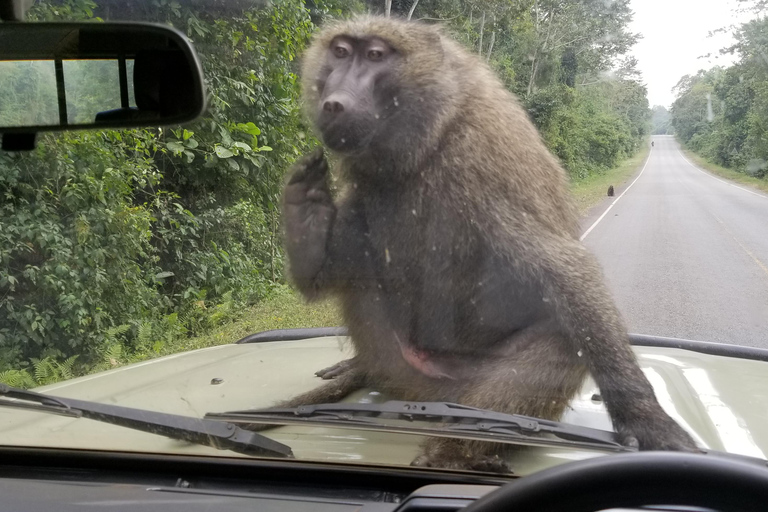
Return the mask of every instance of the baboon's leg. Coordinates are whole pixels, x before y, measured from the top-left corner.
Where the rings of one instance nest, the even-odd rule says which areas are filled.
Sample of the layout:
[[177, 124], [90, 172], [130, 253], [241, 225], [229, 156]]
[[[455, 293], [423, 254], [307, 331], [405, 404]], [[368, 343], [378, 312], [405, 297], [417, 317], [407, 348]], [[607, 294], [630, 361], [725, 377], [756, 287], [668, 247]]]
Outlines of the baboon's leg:
[[280, 408], [297, 407], [301, 405], [311, 405], [323, 403], [331, 403], [339, 401], [348, 395], [364, 386], [364, 380], [361, 373], [355, 370], [350, 370], [339, 375], [335, 378], [314, 389], [287, 400], [278, 403], [274, 406]]
[[[578, 391], [587, 373], [586, 368], [579, 363], [577, 356], [565, 353], [566, 344], [552, 335], [532, 342], [523, 350], [489, 362], [485, 368], [481, 369], [477, 379], [469, 385], [459, 400], [461, 404], [505, 413], [520, 414], [554, 420], [559, 420], [571, 399]], [[511, 469], [507, 460], [515, 446], [476, 441], [459, 440], [444, 438], [430, 438], [424, 445], [424, 453], [413, 461], [413, 465], [421, 466], [496, 472], [507, 472]]]
[[[279, 402], [272, 407], [275, 408], [292, 408], [304, 405], [313, 405], [323, 403], [334, 403], [339, 401], [348, 395], [364, 386], [364, 380], [361, 373], [355, 370], [350, 370], [314, 389], [294, 397], [290, 399]], [[240, 427], [253, 431], [261, 431], [273, 428], [279, 425], [269, 424], [241, 424]]]

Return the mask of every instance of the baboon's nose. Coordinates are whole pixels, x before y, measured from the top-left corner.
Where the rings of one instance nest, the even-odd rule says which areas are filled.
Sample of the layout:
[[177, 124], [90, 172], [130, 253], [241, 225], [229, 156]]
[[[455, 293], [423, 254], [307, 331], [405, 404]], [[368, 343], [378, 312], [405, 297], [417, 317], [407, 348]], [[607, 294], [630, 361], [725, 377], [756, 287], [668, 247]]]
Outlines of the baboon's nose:
[[329, 99], [324, 102], [323, 107], [324, 111], [331, 113], [340, 113], [344, 111], [344, 106], [340, 101]]

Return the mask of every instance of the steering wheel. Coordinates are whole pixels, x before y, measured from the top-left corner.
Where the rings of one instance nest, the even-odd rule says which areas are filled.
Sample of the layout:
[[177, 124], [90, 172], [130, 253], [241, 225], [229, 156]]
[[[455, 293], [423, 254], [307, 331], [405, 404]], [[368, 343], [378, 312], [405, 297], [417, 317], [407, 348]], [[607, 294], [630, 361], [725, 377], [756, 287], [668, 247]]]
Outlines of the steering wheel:
[[510, 483], [470, 504], [461, 512], [593, 512], [616, 507], [637, 507], [647, 505], [681, 505], [701, 507], [730, 512], [768, 511], [768, 470], [765, 464], [755, 464], [718, 456], [673, 452], [642, 452], [601, 457], [566, 464], [545, 470]]

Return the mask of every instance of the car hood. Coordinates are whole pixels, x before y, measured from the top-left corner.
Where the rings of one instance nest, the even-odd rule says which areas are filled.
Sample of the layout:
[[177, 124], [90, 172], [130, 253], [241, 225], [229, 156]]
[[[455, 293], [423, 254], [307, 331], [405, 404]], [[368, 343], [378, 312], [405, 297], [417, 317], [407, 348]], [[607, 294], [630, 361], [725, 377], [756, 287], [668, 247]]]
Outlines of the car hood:
[[[164, 357], [35, 389], [53, 395], [202, 418], [205, 413], [267, 407], [321, 384], [313, 372], [350, 356], [350, 347], [345, 336], [328, 336], [300, 340], [224, 345]], [[694, 436], [699, 446], [766, 459], [768, 452], [768, 363], [668, 347], [636, 346], [634, 350], [664, 409]], [[1, 445], [241, 457], [236, 454], [93, 421], [6, 408], [0, 410], [0, 441]], [[408, 465], [417, 453], [423, 436], [323, 427], [284, 426], [264, 432], [267, 436], [291, 446], [297, 459], [385, 465]], [[521, 450], [512, 461], [516, 474], [526, 474], [564, 462], [605, 455], [601, 452], [568, 448], [540, 447]], [[587, 379], [562, 420], [570, 423], [610, 430], [611, 423], [593, 380]], [[367, 388], [347, 397], [346, 401], [382, 401], [387, 398]]]

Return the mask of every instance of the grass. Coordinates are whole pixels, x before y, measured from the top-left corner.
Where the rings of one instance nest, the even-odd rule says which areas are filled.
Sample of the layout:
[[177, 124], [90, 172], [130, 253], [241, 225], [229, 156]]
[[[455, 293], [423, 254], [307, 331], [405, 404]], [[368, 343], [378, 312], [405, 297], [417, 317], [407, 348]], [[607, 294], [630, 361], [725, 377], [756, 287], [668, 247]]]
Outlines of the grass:
[[710, 161], [703, 157], [698, 155], [687, 149], [680, 148], [687, 159], [696, 165], [714, 174], [732, 181], [749, 186], [764, 192], [768, 192], [768, 180], [754, 177], [747, 174], [720, 166]]
[[123, 345], [119, 343], [111, 347], [109, 351], [103, 355], [104, 363], [95, 362], [71, 371], [71, 367], [75, 357], [65, 362], [48, 357], [35, 361], [33, 367], [22, 369], [13, 369], [0, 373], [0, 382], [16, 387], [30, 388], [53, 383], [71, 378], [163, 356], [220, 345], [233, 343], [250, 334], [275, 329], [338, 326], [342, 324], [339, 310], [335, 302], [330, 300], [306, 305], [298, 294], [286, 286], [282, 285], [277, 287], [269, 298], [258, 304], [229, 315], [230, 320], [203, 335], [191, 338], [179, 337], [168, 340], [157, 349], [141, 348], [135, 351], [126, 351]]
[[276, 288], [269, 298], [258, 304], [230, 314], [229, 320], [205, 334], [193, 338], [178, 337], [167, 340], [157, 349], [147, 347], [129, 351], [119, 342], [102, 355], [103, 362], [96, 361], [72, 370], [75, 358], [65, 361], [58, 361], [50, 357], [34, 361], [32, 368], [14, 369], [0, 372], [0, 382], [16, 387], [31, 388], [101, 371], [158, 357], [214, 346], [233, 343], [250, 334], [268, 330], [290, 328], [337, 326], [341, 325], [340, 313], [335, 302], [329, 300], [306, 305], [299, 295], [287, 286], [281, 285]]
[[609, 186], [613, 185], [615, 189], [632, 177], [649, 154], [650, 147], [647, 140], [635, 155], [625, 160], [616, 167], [604, 173], [592, 175], [585, 179], [572, 182], [571, 189], [580, 215], [585, 215], [587, 211], [605, 198]]
[[337, 304], [331, 300], [308, 304], [297, 293], [287, 286], [280, 286], [269, 298], [243, 311], [236, 320], [223, 326], [205, 335], [185, 340], [177, 347], [168, 347], [168, 352], [177, 352], [230, 343], [234, 342], [250, 334], [268, 330], [277, 329], [338, 326], [342, 324], [339, 310]]

